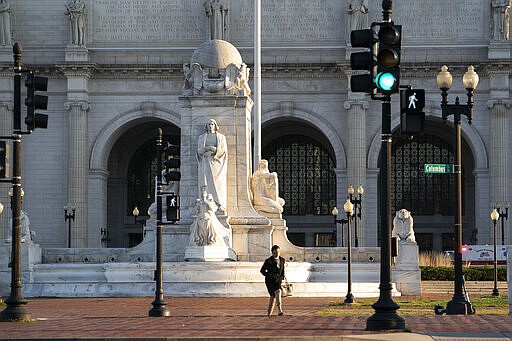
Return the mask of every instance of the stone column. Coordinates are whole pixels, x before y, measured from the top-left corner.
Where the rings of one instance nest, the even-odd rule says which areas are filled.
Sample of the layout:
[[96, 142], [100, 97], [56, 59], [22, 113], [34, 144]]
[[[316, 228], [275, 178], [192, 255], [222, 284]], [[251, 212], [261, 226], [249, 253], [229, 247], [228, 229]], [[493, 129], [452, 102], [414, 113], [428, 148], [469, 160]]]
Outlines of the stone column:
[[[485, 169], [475, 169], [473, 172], [475, 184], [475, 227], [478, 229], [476, 239], [477, 237], [477, 244], [492, 244], [492, 224], [490, 219], [490, 215], [493, 205], [490, 198], [489, 183], [489, 171], [486, 167]], [[471, 233], [471, 230], [466, 232]]]
[[104, 169], [94, 169], [90, 171], [90, 176], [88, 197], [89, 215], [88, 220], [89, 226], [94, 227], [88, 231], [88, 247], [101, 247], [101, 229], [107, 229], [107, 201], [108, 171]]
[[88, 247], [88, 241], [88, 160], [89, 160], [87, 148], [87, 112], [89, 109], [89, 103], [81, 101], [74, 101], [65, 103], [65, 108], [69, 111], [68, 164], [68, 206], [76, 206], [75, 219], [72, 223], [71, 236], [71, 247]]
[[490, 124], [489, 128], [490, 130], [489, 166], [490, 196], [490, 203], [493, 204], [497, 202], [502, 203], [506, 201], [510, 201], [508, 190], [509, 182], [508, 175], [509, 159], [508, 155], [509, 143], [509, 115], [512, 104], [510, 100], [506, 99], [497, 99], [487, 101], [487, 106], [489, 110]]
[[[356, 191], [355, 195], [357, 196], [357, 189], [360, 184], [367, 189], [366, 176], [366, 133], [366, 111], [369, 107], [369, 102], [359, 99], [345, 101], [344, 107], [347, 111], [347, 130], [348, 134], [347, 151], [347, 176], [348, 184], [352, 184]], [[361, 237], [365, 234], [366, 227], [363, 223], [365, 219], [361, 219], [358, 229], [359, 236]], [[365, 198], [363, 195], [362, 218], [364, 217], [365, 209]], [[358, 238], [361, 242], [360, 247], [367, 244], [362, 244], [363, 238]], [[342, 193], [346, 194], [346, 187]]]
[[379, 216], [378, 193], [378, 187], [379, 169], [367, 169], [367, 187], [364, 194], [363, 221], [364, 226], [368, 226], [361, 235], [360, 240], [362, 246], [378, 246], [378, 220]]

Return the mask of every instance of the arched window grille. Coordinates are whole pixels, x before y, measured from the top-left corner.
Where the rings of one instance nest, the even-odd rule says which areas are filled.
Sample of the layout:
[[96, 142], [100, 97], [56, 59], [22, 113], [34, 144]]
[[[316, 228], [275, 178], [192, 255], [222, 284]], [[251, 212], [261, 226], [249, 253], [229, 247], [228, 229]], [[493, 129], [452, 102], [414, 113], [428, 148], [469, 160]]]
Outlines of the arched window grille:
[[332, 209], [336, 204], [336, 175], [334, 171], [335, 165], [334, 159], [323, 145], [307, 136], [301, 135], [286, 135], [277, 139], [265, 147], [262, 152], [263, 158], [269, 161], [269, 170], [278, 174], [280, 196], [284, 198], [286, 202], [283, 214], [290, 215], [304, 215], [308, 214], [323, 215], [330, 215]]
[[392, 173], [391, 194], [394, 211], [405, 208], [413, 212], [413, 215], [431, 215], [435, 214], [448, 215], [453, 215], [454, 209], [454, 176], [450, 174], [432, 174], [424, 172], [424, 164], [454, 164], [454, 157], [452, 146], [444, 140], [434, 135], [425, 134], [415, 137], [411, 142], [406, 138], [395, 136], [392, 147]]
[[[156, 162], [156, 140], [149, 140], [137, 149], [129, 163], [127, 174], [127, 215], [132, 215], [133, 208], [137, 206], [142, 216], [147, 215], [147, 211], [149, 207], [155, 200], [155, 181], [157, 165]], [[180, 136], [171, 135], [163, 136], [163, 144], [165, 147], [167, 141], [173, 144], [180, 145]]]

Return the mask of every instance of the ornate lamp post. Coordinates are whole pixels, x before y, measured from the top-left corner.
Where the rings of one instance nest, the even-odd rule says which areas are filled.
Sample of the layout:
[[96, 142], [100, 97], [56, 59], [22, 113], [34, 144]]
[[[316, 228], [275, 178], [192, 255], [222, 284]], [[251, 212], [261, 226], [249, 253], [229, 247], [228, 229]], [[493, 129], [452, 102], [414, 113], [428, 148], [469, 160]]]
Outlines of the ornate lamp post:
[[437, 76], [437, 85], [441, 91], [442, 101], [441, 103], [442, 115], [444, 122], [450, 115], [454, 115], [454, 129], [455, 163], [454, 168], [456, 187], [454, 221], [455, 246], [454, 259], [454, 269], [455, 273], [454, 290], [454, 295], [451, 301], [447, 305], [447, 314], [467, 314], [473, 310], [471, 303], [465, 299], [462, 289], [463, 285], [462, 264], [462, 171], [461, 158], [461, 116], [465, 115], [468, 119], [470, 125], [473, 113], [473, 93], [478, 83], [479, 78], [475, 71], [473, 66], [469, 66], [467, 71], [463, 77], [463, 83], [464, 87], [467, 91], [467, 104], [461, 104], [457, 96], [454, 104], [448, 104], [448, 91], [452, 84], [452, 76], [445, 64]]
[[493, 244], [494, 248], [493, 250], [494, 254], [493, 258], [494, 270], [494, 287], [492, 292], [492, 296], [499, 296], [499, 291], [497, 285], [497, 253], [496, 255], [497, 249], [497, 233], [496, 229], [497, 221], [499, 220], [500, 216], [500, 215], [495, 207], [491, 213], [490, 217], [493, 223]]
[[510, 203], [506, 202], [504, 204], [504, 211], [501, 210], [498, 203], [496, 205], [496, 209], [500, 219], [501, 219], [501, 237], [502, 245], [505, 245], [505, 225], [504, 227], [505, 220], [508, 220], [508, 216], [509, 204]]
[[351, 304], [355, 301], [352, 293], [352, 275], [351, 252], [351, 228], [350, 223], [353, 216], [354, 210], [354, 206], [348, 197], [343, 207], [347, 217], [347, 258], [348, 273], [347, 284], [347, 292], [346, 297], [344, 301], [345, 304]]
[[358, 198], [354, 197], [355, 190], [353, 186], [350, 184], [347, 191], [349, 195], [350, 201], [354, 206], [354, 239], [355, 247], [359, 247], [358, 238], [358, 219], [361, 219], [362, 199], [362, 197], [364, 193], [364, 189], [362, 185], [360, 184], [357, 190], [358, 194]]
[[12, 135], [13, 159], [13, 176], [11, 180], [12, 186], [11, 206], [12, 212], [12, 246], [10, 268], [11, 266], [11, 289], [9, 297], [5, 301], [7, 307], [0, 312], [0, 322], [11, 321], [28, 321], [32, 319], [31, 314], [26, 305], [28, 302], [23, 298], [22, 291], [22, 279], [21, 222], [22, 196], [23, 195], [22, 184], [22, 134], [20, 125], [21, 109], [21, 91], [22, 59], [22, 49], [20, 44], [15, 43], [13, 47], [14, 71], [14, 130]]
[[68, 221], [68, 248], [71, 248], [71, 222], [75, 220], [75, 215], [76, 207], [74, 206], [71, 207], [72, 213], [69, 213], [68, 215], [68, 205], [64, 206], [64, 212], [65, 222]]

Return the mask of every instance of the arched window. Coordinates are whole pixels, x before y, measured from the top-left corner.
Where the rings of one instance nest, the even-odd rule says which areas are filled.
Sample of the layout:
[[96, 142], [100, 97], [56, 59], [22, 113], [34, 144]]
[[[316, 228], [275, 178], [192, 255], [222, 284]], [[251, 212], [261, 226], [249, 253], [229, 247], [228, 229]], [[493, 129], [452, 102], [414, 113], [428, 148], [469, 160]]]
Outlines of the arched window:
[[304, 215], [308, 214], [323, 215], [330, 215], [332, 207], [336, 206], [336, 188], [335, 161], [326, 148], [318, 142], [307, 136], [301, 135], [285, 135], [275, 140], [265, 147], [262, 152], [263, 157], [269, 161], [269, 170], [278, 174], [280, 196], [284, 198], [286, 202], [283, 214], [288, 215]]
[[[128, 167], [127, 178], [127, 215], [132, 215], [133, 208], [137, 205], [141, 216], [145, 216], [149, 207], [154, 200], [156, 171], [157, 167], [156, 160], [156, 144], [155, 140], [148, 140], [145, 144], [141, 145], [133, 155]], [[167, 141], [173, 144], [179, 145], [180, 141], [180, 136], [168, 135], [163, 137], [163, 145], [165, 146]]]
[[392, 181], [391, 185], [392, 191], [392, 201], [395, 211], [404, 208], [412, 211], [416, 215], [431, 215], [435, 214], [448, 215], [453, 215], [454, 207], [454, 178], [452, 174], [432, 174], [424, 172], [424, 164], [454, 164], [454, 156], [451, 145], [442, 139], [433, 135], [425, 134], [419, 136], [415, 136], [413, 140], [398, 136], [394, 136], [392, 148]]

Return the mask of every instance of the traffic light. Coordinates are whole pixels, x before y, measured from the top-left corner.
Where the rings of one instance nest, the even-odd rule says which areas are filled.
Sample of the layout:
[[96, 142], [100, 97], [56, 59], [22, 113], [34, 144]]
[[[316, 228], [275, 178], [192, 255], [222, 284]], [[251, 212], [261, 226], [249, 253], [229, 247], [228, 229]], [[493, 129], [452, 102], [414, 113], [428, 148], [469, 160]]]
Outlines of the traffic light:
[[47, 96], [35, 94], [35, 91], [47, 91], [48, 78], [38, 76], [34, 76], [33, 72], [29, 70], [25, 83], [27, 90], [27, 96], [25, 100], [25, 104], [27, 108], [27, 116], [25, 117], [25, 121], [28, 131], [32, 131], [36, 128], [40, 128], [47, 129], [48, 115], [35, 113], [36, 108], [37, 109], [47, 110], [48, 98]]
[[376, 66], [378, 45], [377, 35], [374, 29], [374, 25], [373, 23], [370, 29], [355, 30], [351, 31], [351, 43], [352, 47], [361, 47], [369, 49], [363, 52], [358, 52], [352, 53], [350, 57], [351, 67], [352, 70], [362, 70], [366, 71], [365, 73], [351, 76], [350, 83], [351, 92], [359, 92], [372, 93], [375, 87], [374, 80], [376, 70]]
[[0, 178], [7, 178], [9, 175], [9, 153], [8, 148], [9, 146], [6, 141], [0, 141]]
[[389, 95], [398, 92], [400, 79], [400, 63], [401, 39], [402, 25], [394, 25], [393, 22], [385, 22], [379, 24], [378, 41], [377, 68], [375, 79], [375, 84], [379, 93]]
[[166, 196], [166, 220], [170, 222], [175, 222], [180, 220], [180, 200], [179, 196], [174, 194], [171, 194]]
[[423, 109], [425, 105], [425, 89], [408, 89], [400, 91], [401, 133], [404, 134], [417, 134], [423, 132], [424, 128], [425, 116]]
[[164, 149], [164, 161], [163, 161], [165, 169], [165, 179], [168, 184], [172, 181], [180, 181], [181, 177], [181, 174], [179, 170], [180, 166], [180, 146], [171, 144], [172, 143], [167, 142], [167, 146]]

